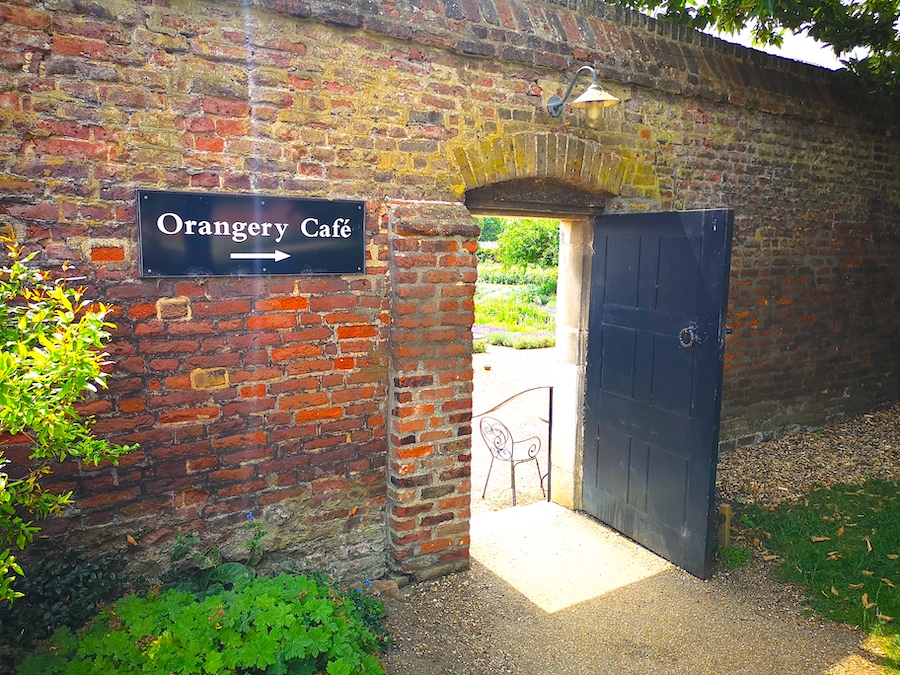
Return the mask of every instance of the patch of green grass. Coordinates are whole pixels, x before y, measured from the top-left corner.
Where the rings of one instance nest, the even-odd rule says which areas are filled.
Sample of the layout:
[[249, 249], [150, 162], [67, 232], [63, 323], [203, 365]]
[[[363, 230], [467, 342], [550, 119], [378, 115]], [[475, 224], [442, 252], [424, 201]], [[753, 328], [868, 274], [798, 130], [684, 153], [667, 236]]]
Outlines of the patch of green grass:
[[729, 545], [719, 547], [718, 558], [727, 569], [737, 569], [745, 566], [749, 563], [753, 556], [752, 550], [746, 546], [741, 545], [727, 544]]
[[881, 635], [877, 636], [876, 644], [883, 652], [885, 656], [883, 664], [891, 673], [900, 673], [900, 633], [896, 632], [890, 635], [890, 632], [880, 631]]
[[487, 339], [480, 339], [478, 340], [473, 340], [472, 354], [487, 353]]
[[246, 673], [319, 673], [340, 674], [385, 672], [378, 657], [384, 608], [380, 601], [353, 593], [343, 594], [311, 577], [283, 574], [271, 579], [258, 577], [237, 579], [233, 588], [209, 595], [174, 589], [127, 596], [104, 608], [98, 616], [75, 634], [67, 626], [56, 631], [50, 642], [41, 643], [35, 652], [25, 656], [17, 672], [27, 675], [102, 673], [134, 674], [205, 673], [227, 674]]
[[873, 481], [860, 486], [841, 485], [811, 491], [802, 502], [782, 505], [770, 511], [754, 505], [745, 508], [745, 522], [753, 523], [764, 546], [780, 557], [779, 572], [785, 579], [805, 587], [808, 593], [808, 603], [816, 613], [826, 618], [856, 625], [874, 636], [887, 655], [892, 672], [900, 672], [900, 482]]

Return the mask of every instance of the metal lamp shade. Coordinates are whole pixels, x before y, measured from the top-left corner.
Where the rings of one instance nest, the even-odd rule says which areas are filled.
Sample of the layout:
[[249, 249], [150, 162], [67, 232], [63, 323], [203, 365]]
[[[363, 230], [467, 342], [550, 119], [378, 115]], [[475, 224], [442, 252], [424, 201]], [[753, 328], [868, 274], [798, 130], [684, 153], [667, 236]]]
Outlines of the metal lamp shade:
[[593, 83], [571, 104], [572, 108], [581, 108], [585, 110], [585, 115], [589, 126], [594, 126], [599, 120], [602, 114], [603, 108], [617, 105], [622, 101], [607, 92], [596, 83]]

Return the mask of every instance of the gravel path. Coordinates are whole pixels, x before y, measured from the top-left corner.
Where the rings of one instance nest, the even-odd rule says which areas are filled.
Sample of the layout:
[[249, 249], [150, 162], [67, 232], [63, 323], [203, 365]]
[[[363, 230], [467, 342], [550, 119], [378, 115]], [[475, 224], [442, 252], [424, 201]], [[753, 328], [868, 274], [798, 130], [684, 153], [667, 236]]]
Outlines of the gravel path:
[[900, 480], [900, 404], [888, 410], [866, 414], [826, 428], [795, 433], [753, 447], [741, 448], [729, 452], [720, 458], [717, 481], [721, 496], [727, 500], [768, 505], [798, 499], [813, 487], [826, 487], [838, 483], [859, 484], [873, 478]]
[[[390, 675], [466, 675], [504, 673], [555, 675], [644, 674], [875, 675], [884, 672], [861, 646], [862, 635], [848, 627], [811, 619], [803, 614], [799, 590], [771, 581], [767, 566], [759, 562], [738, 570], [720, 572], [702, 582], [610, 531], [592, 519], [545, 504], [535, 470], [526, 463], [517, 472], [518, 508], [510, 509], [509, 470], [493, 471], [485, 500], [480, 498], [490, 457], [477, 433], [477, 420], [473, 427], [472, 570], [403, 589], [400, 598], [388, 599], [388, 625], [396, 642], [385, 658]], [[811, 487], [842, 481], [860, 482], [871, 476], [900, 480], [900, 405], [815, 432], [798, 433], [751, 448], [732, 451], [720, 459], [718, 487], [722, 498], [770, 504], [800, 496]], [[547, 384], [554, 372], [554, 350], [516, 351], [490, 346], [488, 354], [475, 355], [474, 413], [478, 414], [517, 391]], [[537, 583], [569, 574], [552, 554], [580, 564], [597, 560], [595, 575], [610, 577], [616, 564], [630, 571], [643, 570], [646, 576], [568, 604], [551, 594], [559, 604], [547, 606], [512, 583], [503, 566], [534, 570]], [[545, 390], [526, 395], [496, 414], [511, 427], [542, 436], [541, 471], [546, 471], [546, 425], [538, 419], [548, 406]], [[582, 532], [591, 531], [589, 545], [606, 538], [615, 551], [612, 559], [587, 548]], [[581, 587], [591, 573], [579, 568], [560, 588]]]

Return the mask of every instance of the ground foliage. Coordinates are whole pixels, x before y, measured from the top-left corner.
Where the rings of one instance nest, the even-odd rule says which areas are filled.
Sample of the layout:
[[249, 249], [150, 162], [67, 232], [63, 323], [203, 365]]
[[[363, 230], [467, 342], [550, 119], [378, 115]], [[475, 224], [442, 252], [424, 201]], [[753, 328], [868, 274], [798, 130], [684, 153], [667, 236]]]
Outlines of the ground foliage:
[[[807, 588], [809, 606], [823, 617], [856, 625], [880, 638], [888, 654], [895, 650], [893, 658], [900, 657], [900, 481], [870, 481], [861, 486], [841, 485], [811, 490], [800, 502], [784, 503], [772, 509], [750, 504], [742, 513], [743, 522], [755, 533], [755, 544], [761, 548], [763, 557], [778, 564], [778, 572], [786, 579]], [[892, 665], [900, 668], [900, 659]]]
[[513, 332], [555, 331], [555, 316], [546, 305], [536, 302], [534, 294], [524, 287], [502, 286], [479, 286], [475, 299], [475, 325], [495, 326]]
[[520, 285], [527, 286], [534, 293], [545, 296], [555, 296], [557, 291], [557, 284], [558, 272], [557, 268], [531, 268], [526, 270], [502, 265], [497, 263], [486, 262], [478, 264], [478, 282], [485, 284]]
[[784, 32], [805, 33], [825, 44], [830, 45], [837, 56], [842, 57], [856, 48], [865, 48], [867, 56], [845, 58], [844, 62], [848, 69], [867, 82], [871, 90], [900, 98], [900, 0], [856, 0], [849, 2], [838, 0], [760, 0], [737, 2], [730, 0], [614, 0], [619, 4], [698, 29], [714, 28], [724, 33], [734, 34], [748, 27], [752, 29], [755, 41], [763, 45], [781, 45]]
[[531, 334], [520, 334], [500, 332], [490, 333], [486, 341], [491, 345], [501, 346], [519, 350], [530, 349], [541, 349], [555, 347], [555, 338], [553, 335]]
[[0, 674], [13, 672], [6, 667], [14, 661], [15, 655], [31, 649], [35, 641], [46, 639], [59, 627], [79, 628], [95, 616], [102, 606], [124, 594], [131, 580], [124, 570], [125, 556], [123, 551], [118, 550], [91, 558], [78, 551], [48, 551], [32, 560], [28, 575], [17, 581], [16, 586], [25, 595], [14, 603], [0, 605]]
[[231, 589], [212, 594], [198, 594], [173, 588], [162, 592], [127, 596], [109, 607], [77, 634], [65, 627], [56, 632], [52, 641], [24, 659], [18, 672], [24, 675], [95, 675], [141, 673], [246, 674], [252, 673], [313, 675], [324, 672], [329, 675], [382, 674], [378, 636], [366, 626], [358, 604], [351, 598], [308, 576], [283, 574], [273, 578], [235, 578]]
[[500, 263], [510, 266], [519, 266], [526, 270], [530, 265], [549, 268], [558, 266], [559, 250], [559, 222], [554, 220], [523, 218], [509, 219], [497, 240], [498, 245], [496, 257]]
[[[282, 574], [274, 578], [258, 577], [256, 568], [264, 554], [265, 527], [252, 513], [247, 513], [244, 562], [222, 560], [220, 550], [195, 532], [174, 537], [169, 569], [149, 591], [118, 598], [113, 589], [122, 590], [121, 554], [111, 554], [90, 560], [75, 552], [36, 568], [29, 581], [40, 590], [18, 602], [3, 616], [4, 661], [0, 661], [0, 672], [55, 674], [157, 673], [218, 674], [283, 673], [345, 675], [383, 673], [378, 653], [389, 645], [383, 602], [361, 590], [339, 591], [324, 574]], [[46, 638], [55, 627], [51, 639], [34, 647], [33, 639]]]

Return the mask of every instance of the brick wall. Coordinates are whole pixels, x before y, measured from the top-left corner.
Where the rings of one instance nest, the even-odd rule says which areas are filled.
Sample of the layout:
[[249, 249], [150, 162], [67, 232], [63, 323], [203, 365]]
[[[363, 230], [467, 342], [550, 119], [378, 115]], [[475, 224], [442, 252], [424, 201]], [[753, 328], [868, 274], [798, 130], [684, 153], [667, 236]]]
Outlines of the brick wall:
[[[900, 398], [900, 175], [899, 106], [869, 97], [834, 74], [752, 53], [587, 0], [564, 3], [512, 0], [419, 3], [258, 0], [254, 2], [25, 0], [0, 4], [0, 228], [14, 232], [51, 269], [71, 260], [94, 296], [117, 305], [111, 389], [88, 405], [105, 437], [142, 446], [117, 467], [69, 469], [60, 480], [76, 492], [77, 505], [65, 519], [47, 522], [46, 531], [80, 542], [137, 532], [149, 559], [178, 532], [199, 529], [237, 555], [248, 510], [265, 520], [271, 559], [291, 559], [346, 576], [378, 575], [391, 566], [423, 578], [466, 566], [471, 397], [470, 340], [475, 229], [462, 204], [466, 190], [518, 178], [546, 178], [599, 196], [610, 211], [732, 207], [737, 214], [722, 437], [747, 442], [765, 434], [887, 404]], [[350, 276], [143, 280], [139, 277], [133, 193], [136, 188], [238, 192], [367, 200], [366, 273]], [[551, 119], [541, 106], [584, 63], [591, 64], [624, 104], [610, 110], [596, 131], [570, 117]]]
[[476, 272], [477, 225], [459, 203], [403, 202], [393, 204], [389, 218], [391, 223], [392, 315], [391, 348], [392, 361], [389, 404], [391, 408], [389, 430], [392, 449], [388, 473], [388, 512], [391, 554], [402, 570], [420, 579], [461, 570], [468, 566], [470, 491], [472, 388], [471, 346]]

